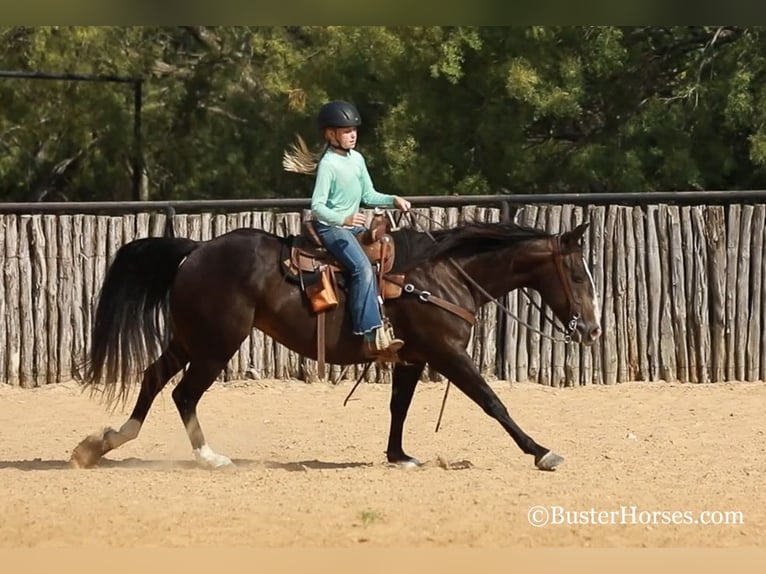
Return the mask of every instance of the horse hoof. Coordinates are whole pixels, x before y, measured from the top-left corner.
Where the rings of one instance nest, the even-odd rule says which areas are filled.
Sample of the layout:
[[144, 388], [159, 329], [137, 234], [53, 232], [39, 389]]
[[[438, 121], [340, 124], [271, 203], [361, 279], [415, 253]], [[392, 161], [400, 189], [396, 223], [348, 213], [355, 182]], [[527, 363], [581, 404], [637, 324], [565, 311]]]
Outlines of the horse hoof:
[[535, 464], [538, 469], [550, 471], [555, 470], [555, 467], [562, 463], [564, 459], [560, 456], [556, 454], [550, 451], [535, 461]]
[[422, 465], [420, 461], [411, 457], [406, 458], [408, 459], [404, 459], [390, 462], [391, 465], [406, 470], [420, 468]]
[[218, 454], [212, 451], [207, 445], [203, 445], [200, 449], [195, 449], [194, 454], [196, 461], [200, 467], [209, 470], [228, 469], [232, 469], [236, 468], [231, 459], [223, 455]]
[[81, 445], [77, 445], [70, 456], [69, 463], [70, 468], [83, 469], [92, 468], [98, 460], [98, 457], [94, 456], [94, 453], [88, 449], [85, 448]]
[[209, 470], [225, 470], [227, 469], [232, 470], [236, 468], [236, 466], [229, 458], [222, 455], [216, 455], [213, 459], [197, 460], [198, 464], [203, 468]]
[[95, 466], [107, 449], [105, 445], [105, 434], [109, 429], [105, 429], [100, 435], [96, 434], [89, 435], [76, 446], [73, 451], [69, 461], [70, 468], [91, 468]]
[[236, 466], [231, 460], [227, 459], [226, 460], [206, 461], [197, 461], [200, 468], [207, 470], [236, 470]]

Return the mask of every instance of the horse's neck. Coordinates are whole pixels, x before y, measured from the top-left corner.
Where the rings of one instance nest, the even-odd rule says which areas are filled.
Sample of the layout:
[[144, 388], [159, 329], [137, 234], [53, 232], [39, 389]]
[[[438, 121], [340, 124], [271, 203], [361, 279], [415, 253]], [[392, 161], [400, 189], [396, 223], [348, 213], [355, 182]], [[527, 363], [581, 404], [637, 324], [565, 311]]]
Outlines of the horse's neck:
[[[524, 243], [503, 249], [481, 254], [476, 254], [455, 261], [472, 279], [493, 297], [498, 298], [520, 287], [532, 287], [536, 269], [541, 259], [538, 253], [524, 249]], [[486, 297], [480, 296], [480, 302], [486, 302]]]

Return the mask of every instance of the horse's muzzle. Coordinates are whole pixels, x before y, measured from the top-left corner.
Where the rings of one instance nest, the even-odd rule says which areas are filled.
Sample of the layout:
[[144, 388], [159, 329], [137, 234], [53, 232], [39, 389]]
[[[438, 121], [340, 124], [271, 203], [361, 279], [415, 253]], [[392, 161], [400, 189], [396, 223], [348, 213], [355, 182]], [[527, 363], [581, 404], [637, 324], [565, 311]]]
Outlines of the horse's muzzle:
[[584, 345], [593, 345], [602, 334], [602, 330], [599, 324], [595, 323], [590, 323], [580, 320], [577, 324], [575, 331], [572, 334], [572, 340]]

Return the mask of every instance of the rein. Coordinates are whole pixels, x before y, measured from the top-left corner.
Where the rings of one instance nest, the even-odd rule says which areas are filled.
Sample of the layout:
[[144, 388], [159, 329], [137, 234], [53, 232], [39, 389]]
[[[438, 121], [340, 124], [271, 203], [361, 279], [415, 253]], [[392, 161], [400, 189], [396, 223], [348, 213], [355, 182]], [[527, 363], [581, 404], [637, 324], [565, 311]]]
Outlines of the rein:
[[[580, 317], [578, 313], [574, 312], [574, 301], [570, 282], [564, 273], [559, 238], [554, 237], [555, 244], [552, 250], [555, 264], [572, 312], [572, 316], [565, 328], [560, 327], [555, 320], [550, 318], [542, 307], [533, 300], [523, 287], [522, 291], [532, 305], [537, 308], [556, 330], [564, 334], [563, 338], [554, 337], [531, 325], [512, 312], [496, 298], [491, 295], [472, 278], [467, 273], [464, 269], [451, 258], [447, 259], [465, 279], [485, 297], [496, 305], [499, 309], [529, 330], [543, 337], [555, 342], [571, 343], [571, 335], [576, 329], [577, 323]], [[437, 242], [432, 234], [422, 226], [418, 225], [414, 217], [416, 215], [442, 227], [441, 223], [430, 217], [423, 214], [416, 213], [408, 210], [413, 227], [421, 229], [433, 242]], [[405, 291], [414, 292], [415, 288], [410, 283], [405, 286]], [[424, 301], [429, 302], [429, 298], [420, 298]]]
[[[463, 277], [485, 297], [506, 314], [531, 331], [543, 337], [555, 342], [571, 343], [571, 334], [575, 331], [580, 315], [574, 311], [574, 301], [572, 287], [564, 271], [559, 237], [551, 238], [555, 242], [552, 248], [555, 265], [566, 294], [572, 314], [571, 318], [565, 329], [561, 327], [546, 313], [544, 309], [533, 300], [523, 287], [522, 291], [532, 305], [540, 311], [543, 317], [551, 323], [552, 327], [565, 334], [563, 338], [554, 337], [545, 333], [523, 320], [511, 311], [482, 287], [458, 264], [451, 258], [447, 259]], [[422, 302], [434, 304], [466, 320], [469, 324], [474, 325], [476, 320], [475, 316], [467, 310], [442, 298], [432, 295], [429, 291], [416, 288], [412, 283], [401, 283], [386, 276], [385, 280], [400, 286], [407, 293], [416, 295]], [[428, 216], [408, 210], [413, 228], [422, 230], [436, 244], [436, 240], [426, 228], [418, 225], [413, 215], [426, 219], [440, 227], [444, 227], [441, 223]], [[439, 430], [449, 391], [451, 381], [448, 380], [436, 425], [435, 432]], [[345, 406], [363, 379], [372, 363], [368, 363], [343, 402]], [[390, 212], [386, 212], [393, 228], [397, 227]]]

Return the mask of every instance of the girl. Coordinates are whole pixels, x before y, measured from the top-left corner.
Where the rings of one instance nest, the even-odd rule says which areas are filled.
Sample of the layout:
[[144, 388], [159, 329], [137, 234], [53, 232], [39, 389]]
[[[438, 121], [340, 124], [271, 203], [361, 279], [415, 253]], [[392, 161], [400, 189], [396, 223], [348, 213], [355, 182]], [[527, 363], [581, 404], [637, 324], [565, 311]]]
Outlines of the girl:
[[296, 149], [293, 155], [285, 154], [284, 168], [289, 170], [316, 174], [311, 206], [317, 233], [325, 246], [346, 268], [349, 274], [349, 306], [354, 334], [363, 336], [367, 350], [373, 357], [396, 352], [404, 345], [404, 341], [392, 337], [383, 326], [373, 268], [355, 236], [365, 230], [366, 218], [359, 210], [361, 204], [368, 207], [383, 206], [394, 206], [403, 211], [410, 210], [410, 202], [398, 196], [381, 193], [375, 190], [363, 156], [354, 149], [357, 142], [357, 129], [362, 120], [355, 106], [348, 102], [336, 100], [323, 105], [318, 114], [318, 126], [327, 144], [317, 163], [309, 161], [305, 146]]

